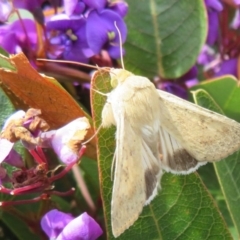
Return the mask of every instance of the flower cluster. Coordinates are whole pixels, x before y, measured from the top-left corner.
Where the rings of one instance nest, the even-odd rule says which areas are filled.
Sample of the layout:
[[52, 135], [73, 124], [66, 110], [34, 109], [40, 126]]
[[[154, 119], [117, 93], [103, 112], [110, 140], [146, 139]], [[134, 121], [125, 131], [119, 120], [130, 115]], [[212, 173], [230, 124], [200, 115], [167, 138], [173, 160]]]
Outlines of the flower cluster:
[[[126, 41], [127, 29], [123, 19], [127, 13], [128, 7], [124, 1], [117, 1], [109, 3], [107, 0], [101, 0], [97, 1], [91, 0], [79, 0], [71, 1], [65, 0], [58, 13], [50, 17], [44, 17], [50, 10], [48, 5], [43, 13], [41, 6], [43, 1], [39, 0], [32, 1], [27, 0], [25, 1], [13, 1], [13, 7], [18, 8], [25, 9], [31, 12], [35, 18], [25, 17], [20, 13], [21, 17], [14, 20], [9, 24], [3, 24], [0, 28], [0, 46], [8, 52], [12, 54], [22, 51], [27, 55], [29, 59], [33, 59], [37, 56], [46, 56], [53, 59], [60, 59], [84, 62], [88, 62], [90, 58], [95, 55], [100, 54], [102, 50], [106, 50], [109, 54], [111, 58], [119, 58], [120, 54], [119, 49], [119, 35], [116, 28], [118, 28], [121, 34], [122, 41]], [[7, 0], [6, 3], [1, 3], [0, 21], [5, 21], [13, 10]], [[52, 6], [56, 8], [60, 6]]]
[[[224, 3], [220, 0], [205, 0], [206, 5], [208, 14], [208, 34], [206, 42], [198, 58], [198, 63], [204, 70], [206, 77], [210, 78], [213, 77], [218, 77], [227, 74], [231, 74], [237, 77], [237, 59], [239, 52], [239, 38], [237, 29], [240, 25], [239, 8], [240, 2], [236, 0], [231, 1]], [[230, 12], [233, 12], [233, 18], [230, 17]], [[221, 29], [220, 26], [220, 20], [221, 22]]]
[[[85, 147], [81, 147], [81, 144], [90, 126], [88, 120], [85, 118], [79, 118], [71, 122], [65, 126], [57, 130], [47, 131], [49, 127], [47, 123], [40, 117], [41, 111], [36, 109], [29, 109], [26, 113], [21, 110], [15, 113], [8, 118], [4, 126], [0, 136], [0, 184], [0, 192], [13, 195], [19, 195], [48, 189], [52, 182], [60, 178], [67, 173], [83, 154]], [[48, 177], [48, 162], [43, 152], [42, 148], [52, 148], [58, 156], [61, 161], [67, 166], [61, 173]], [[36, 162], [35, 166], [31, 168], [26, 168], [22, 158], [13, 148], [14, 144], [19, 141], [21, 141], [23, 145], [30, 153]], [[4, 167], [3, 163], [13, 167], [13, 170], [9, 175]], [[4, 184], [11, 184], [10, 188], [5, 187]], [[9, 204], [1, 202], [2, 206]]]

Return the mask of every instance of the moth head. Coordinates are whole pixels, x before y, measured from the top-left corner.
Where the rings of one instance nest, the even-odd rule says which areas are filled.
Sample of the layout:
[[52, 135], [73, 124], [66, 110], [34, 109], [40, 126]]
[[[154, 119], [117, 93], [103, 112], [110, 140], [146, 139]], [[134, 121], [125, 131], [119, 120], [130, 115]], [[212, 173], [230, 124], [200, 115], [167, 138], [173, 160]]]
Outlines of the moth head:
[[111, 86], [114, 88], [116, 88], [118, 85], [119, 84], [124, 82], [129, 76], [133, 75], [132, 73], [124, 69], [111, 69], [110, 73], [111, 81]]

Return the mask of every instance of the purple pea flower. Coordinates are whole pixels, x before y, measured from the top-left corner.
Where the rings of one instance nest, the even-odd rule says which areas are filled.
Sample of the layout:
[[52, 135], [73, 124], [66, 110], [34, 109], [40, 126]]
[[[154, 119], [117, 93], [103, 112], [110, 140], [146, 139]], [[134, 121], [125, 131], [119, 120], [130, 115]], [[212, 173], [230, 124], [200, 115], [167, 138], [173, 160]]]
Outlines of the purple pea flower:
[[77, 161], [79, 157], [79, 150], [81, 146], [81, 144], [80, 144], [84, 138], [87, 131], [90, 127], [89, 123], [87, 119], [88, 118], [81, 117], [83, 118], [78, 118], [59, 129], [58, 130], [54, 130], [47, 132], [43, 132], [40, 137], [41, 137], [42, 145], [44, 147], [52, 147], [55, 152], [59, 158], [63, 163], [67, 165]]
[[216, 73], [215, 76], [218, 77], [229, 74], [234, 75], [236, 78], [237, 76], [237, 67], [238, 59], [236, 58], [231, 59], [222, 61], [219, 67], [219, 69]]
[[123, 18], [127, 15], [128, 11], [128, 4], [125, 2], [120, 0], [120, 1], [111, 2], [109, 6], [108, 5], [109, 9], [110, 9], [117, 13]]
[[126, 39], [127, 33], [127, 29], [125, 24], [121, 16], [113, 11], [108, 9], [101, 12], [93, 11], [89, 14], [86, 25], [86, 31], [87, 39], [89, 46], [95, 54], [99, 54], [102, 49], [107, 50], [109, 54], [112, 58], [116, 59], [120, 57], [119, 42], [119, 34], [114, 24], [115, 22], [121, 34], [122, 42], [124, 43]]
[[67, 16], [78, 15], [82, 14], [84, 11], [86, 7], [85, 3], [83, 1], [75, 0], [64, 0], [63, 3], [63, 7], [64, 5], [65, 12]]
[[22, 22], [24, 26], [24, 29], [23, 27], [20, 20], [15, 20], [12, 24], [8, 25], [4, 25], [0, 27], [0, 46], [6, 50], [7, 52], [11, 54], [15, 54], [19, 52], [23, 52], [28, 53], [31, 51], [36, 51], [37, 45], [37, 35], [36, 26], [35, 22], [29, 19], [22, 19]]
[[205, 3], [207, 7], [208, 15], [208, 31], [207, 42], [209, 45], [213, 45], [217, 40], [218, 39], [219, 21], [219, 12], [223, 10], [223, 6], [220, 0], [205, 0]]
[[75, 218], [68, 214], [59, 211], [55, 209], [45, 214], [42, 218], [41, 222], [41, 226], [43, 230], [47, 235], [49, 239], [64, 240], [94, 240], [98, 238], [103, 232], [97, 222], [86, 213], [84, 213], [79, 216]]
[[159, 89], [163, 90], [175, 95], [184, 99], [188, 99], [188, 94], [187, 90], [198, 83], [197, 74], [197, 70], [196, 66], [193, 66], [189, 71], [175, 81], [172, 80], [160, 81], [157, 85]]
[[[6, 159], [12, 150], [14, 143], [4, 138], [0, 138], [0, 164], [1, 163]], [[1, 133], [0, 136], [2, 135], [4, 131], [10, 123], [12, 121], [16, 119], [23, 118], [25, 116], [25, 112], [21, 110], [19, 110], [10, 116], [6, 121], [4, 125]]]
[[8, 17], [12, 10], [12, 7], [9, 1], [0, 1], [0, 22], [4, 22], [7, 21]]
[[13, 149], [12, 149], [8, 155], [5, 159], [4, 162], [8, 163], [10, 165], [18, 168], [22, 168], [24, 167], [24, 163], [22, 158], [20, 154]]
[[[0, 163], [7, 159], [11, 153], [12, 149], [13, 149], [14, 143], [20, 140], [25, 147], [30, 150], [34, 148], [41, 143], [39, 136], [42, 131], [46, 131], [49, 127], [46, 122], [38, 117], [41, 113], [41, 111], [36, 109], [30, 109], [26, 112], [20, 110], [11, 115], [6, 121], [0, 134]], [[17, 161], [19, 161], [16, 154], [12, 153], [11, 157]], [[8, 161], [12, 160], [10, 158]], [[11, 164], [15, 166], [17, 165]]]
[[49, 38], [50, 42], [55, 49], [57, 49], [57, 52], [51, 54], [50, 57], [55, 58], [62, 54], [63, 59], [84, 62], [88, 62], [88, 59], [94, 55], [94, 52], [89, 48], [88, 43], [86, 37], [86, 19], [82, 18], [74, 19], [70, 19], [67, 15], [61, 14], [63, 15], [58, 15], [53, 18], [46, 24], [46, 28], [49, 33]]
[[31, 12], [38, 21], [40, 24], [44, 24], [44, 16], [41, 8], [41, 4], [45, 1], [43, 0], [25, 0], [21, 1], [17, 0], [13, 0], [13, 4], [15, 8], [24, 9], [25, 9]]
[[42, 3], [45, 1], [43, 0], [27, 0], [21, 1], [17, 0], [13, 0], [13, 4], [15, 8], [20, 8], [28, 10], [32, 12], [33, 11], [37, 8], [40, 8]]
[[103, 10], [107, 3], [107, 0], [97, 0], [99, 1], [93, 0], [83, 0], [83, 1], [89, 8], [100, 11]]
[[231, 26], [233, 29], [238, 29], [240, 26], [240, 9], [236, 9], [234, 17], [232, 21]]

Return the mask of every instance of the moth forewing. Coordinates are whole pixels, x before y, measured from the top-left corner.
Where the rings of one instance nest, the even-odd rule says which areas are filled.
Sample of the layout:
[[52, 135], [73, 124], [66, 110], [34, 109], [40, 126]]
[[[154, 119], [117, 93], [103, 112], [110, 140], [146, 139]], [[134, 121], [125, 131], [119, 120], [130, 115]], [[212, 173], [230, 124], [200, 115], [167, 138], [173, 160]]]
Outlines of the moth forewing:
[[[111, 218], [113, 235], [116, 237], [118, 236], [136, 221], [144, 205], [146, 198], [145, 190], [144, 173], [144, 169], [142, 165], [139, 161], [141, 158], [141, 153], [139, 150], [141, 147], [141, 140], [140, 136], [136, 136], [136, 134], [128, 122], [125, 121], [123, 116], [117, 121], [116, 144], [116, 153], [114, 180], [112, 196], [111, 209]], [[137, 171], [131, 171], [134, 167]]]
[[184, 149], [186, 149], [189, 154], [198, 161], [203, 162], [212, 162], [220, 160], [236, 152], [240, 147], [240, 125], [239, 123], [220, 114], [211, 111], [177, 97], [171, 94], [158, 90], [157, 89], [159, 95], [161, 114], [160, 120], [163, 128], [175, 139], [179, 142]]
[[[135, 76], [124, 70], [115, 69], [113, 75], [119, 82], [109, 94], [102, 112], [102, 120], [103, 126], [108, 126], [110, 123], [116, 125], [117, 129], [116, 136], [115, 167], [113, 190], [112, 195], [111, 212], [112, 228], [114, 236], [118, 236], [135, 222], [142, 210], [144, 204], [147, 204], [156, 196], [160, 178], [162, 174], [159, 157], [159, 137], [158, 130], [160, 109], [155, 107], [158, 105], [158, 95], [154, 86], [147, 78]], [[112, 121], [112, 114], [114, 118]]]

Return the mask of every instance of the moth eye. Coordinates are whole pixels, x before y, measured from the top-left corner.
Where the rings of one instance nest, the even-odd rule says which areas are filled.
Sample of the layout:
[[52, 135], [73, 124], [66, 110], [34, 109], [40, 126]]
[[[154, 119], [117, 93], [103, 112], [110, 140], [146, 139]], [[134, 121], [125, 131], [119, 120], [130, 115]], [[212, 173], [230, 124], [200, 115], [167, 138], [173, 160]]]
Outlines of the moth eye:
[[118, 84], [118, 81], [116, 77], [113, 77], [111, 80], [111, 84], [112, 88], [116, 88]]

